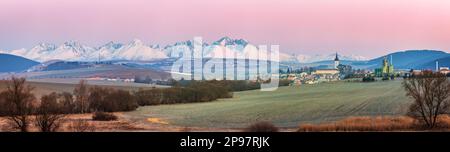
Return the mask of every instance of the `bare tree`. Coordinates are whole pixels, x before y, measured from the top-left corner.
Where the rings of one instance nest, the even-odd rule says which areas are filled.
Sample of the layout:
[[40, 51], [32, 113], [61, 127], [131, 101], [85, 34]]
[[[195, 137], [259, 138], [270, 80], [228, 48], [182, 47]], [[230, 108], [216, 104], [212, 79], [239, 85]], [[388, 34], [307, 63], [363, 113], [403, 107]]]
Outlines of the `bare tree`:
[[75, 96], [75, 100], [77, 107], [77, 108], [80, 113], [84, 113], [88, 112], [89, 108], [88, 110], [89, 105], [88, 101], [89, 93], [88, 87], [85, 80], [80, 80], [79, 84], [76, 86], [73, 92], [74, 96]]
[[442, 114], [448, 114], [450, 111], [450, 81], [442, 74], [438, 73], [434, 73], [430, 71], [425, 71], [420, 75], [404, 80], [403, 85], [406, 91], [406, 95], [414, 98], [414, 102], [409, 108], [408, 115], [414, 118], [420, 122], [423, 126], [429, 129], [436, 127], [438, 120], [438, 116]]
[[64, 112], [63, 105], [62, 101], [58, 100], [60, 99], [64, 100], [63, 96], [53, 92], [52, 94], [42, 96], [40, 105], [36, 108], [35, 123], [35, 125], [39, 127], [40, 131], [45, 132], [55, 132], [60, 126], [65, 115], [62, 113]]
[[7, 95], [6, 91], [0, 91], [0, 116], [4, 116], [7, 115], [6, 99], [5, 99]]
[[76, 113], [76, 105], [74, 101], [73, 96], [71, 93], [67, 92], [64, 92], [60, 94], [59, 97], [61, 101], [60, 100], [60, 104], [62, 104], [63, 108], [62, 108], [64, 113], [69, 114]]
[[28, 132], [28, 127], [30, 123], [29, 115], [31, 115], [34, 107], [33, 104], [36, 98], [32, 93], [33, 87], [26, 84], [26, 78], [18, 78], [13, 76], [8, 83], [5, 91], [1, 93], [3, 97], [4, 103], [5, 109], [4, 107], [4, 112], [11, 124], [13, 128], [19, 129], [23, 132]]

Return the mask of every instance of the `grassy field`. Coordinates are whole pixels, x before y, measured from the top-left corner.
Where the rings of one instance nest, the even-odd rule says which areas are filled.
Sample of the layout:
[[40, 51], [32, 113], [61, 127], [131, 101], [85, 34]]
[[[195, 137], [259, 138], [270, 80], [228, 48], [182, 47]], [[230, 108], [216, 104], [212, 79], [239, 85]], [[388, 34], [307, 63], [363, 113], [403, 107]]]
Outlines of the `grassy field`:
[[[262, 92], [258, 90], [239, 92], [234, 93], [234, 97], [230, 99], [222, 99], [214, 102], [151, 106], [141, 107], [138, 110], [124, 113], [124, 117], [130, 120], [150, 124], [158, 124], [158, 122], [163, 122], [172, 126], [185, 127], [220, 128], [241, 128], [258, 121], [270, 121], [281, 127], [297, 127], [302, 123], [324, 123], [343, 119], [352, 116], [384, 116], [401, 115], [405, 113], [408, 105], [411, 100], [407, 98], [399, 80], [397, 81], [388, 81], [384, 82], [380, 81], [371, 83], [349, 82], [344, 82], [326, 83], [315, 85], [308, 85], [292, 87], [282, 87], [275, 91], [271, 92]], [[38, 98], [44, 94], [48, 94], [52, 92], [72, 92], [76, 82], [70, 83], [65, 82], [63, 83], [56, 79], [49, 80], [30, 82], [28, 83], [36, 88], [34, 92]], [[94, 85], [99, 85], [128, 90], [136, 90], [140, 88], [147, 87], [140, 84], [112, 84], [101, 82], [90, 81], [89, 84]], [[0, 90], [5, 88], [5, 83], [0, 80]]]
[[406, 97], [400, 81], [392, 81], [382, 82], [381, 81], [370, 83], [348, 82], [340, 82], [325, 84], [297, 86], [298, 87], [282, 87], [273, 92], [262, 92], [258, 90], [252, 91], [238, 92], [234, 94], [234, 98], [205, 103], [197, 103], [170, 105], [149, 106], [141, 107], [136, 111], [124, 113], [129, 119], [140, 121], [145, 121], [153, 118], [162, 120], [171, 125], [190, 127], [229, 128], [241, 128], [258, 121], [270, 121], [281, 127], [297, 127], [301, 123], [320, 123], [338, 120], [351, 116], [386, 116], [401, 115], [405, 113], [410, 100]]

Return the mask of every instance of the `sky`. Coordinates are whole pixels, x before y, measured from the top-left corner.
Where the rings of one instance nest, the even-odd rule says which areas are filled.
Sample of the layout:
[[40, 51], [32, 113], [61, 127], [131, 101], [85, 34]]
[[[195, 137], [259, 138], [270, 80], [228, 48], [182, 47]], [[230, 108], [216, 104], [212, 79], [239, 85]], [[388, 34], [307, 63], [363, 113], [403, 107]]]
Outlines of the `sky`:
[[41, 42], [60, 44], [66, 41], [75, 40], [90, 46], [99, 46], [108, 42], [113, 41], [126, 43], [136, 38], [142, 40], [147, 44], [158, 44], [163, 45], [172, 44], [179, 41], [191, 40], [195, 36], [201, 36], [207, 42], [211, 42], [225, 36], [245, 39], [256, 45], [280, 45], [281, 52], [310, 55], [335, 53], [361, 55], [370, 58], [401, 50], [416, 49], [430, 49], [450, 51], [450, 1], [446, 0], [0, 0], [0, 50], [30, 48]]

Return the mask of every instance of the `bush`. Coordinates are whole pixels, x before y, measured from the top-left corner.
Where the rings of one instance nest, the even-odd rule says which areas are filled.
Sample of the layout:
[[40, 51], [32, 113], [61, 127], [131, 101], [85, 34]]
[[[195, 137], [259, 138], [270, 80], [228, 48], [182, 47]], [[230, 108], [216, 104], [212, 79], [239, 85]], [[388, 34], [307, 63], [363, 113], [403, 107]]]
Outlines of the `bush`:
[[371, 76], [365, 76], [367, 77], [363, 77], [362, 82], [374, 82], [375, 80], [375, 78]]
[[76, 120], [70, 124], [69, 125], [68, 127], [70, 131], [75, 132], [94, 132], [95, 130], [95, 126], [91, 124], [86, 120], [82, 119], [78, 119]]
[[59, 96], [58, 94], [53, 92], [52, 94], [42, 96], [40, 105], [35, 109], [35, 125], [43, 132], [54, 132], [58, 130], [61, 125], [63, 119], [65, 115], [61, 113], [65, 112], [64, 111], [64, 107], [63, 103], [59, 100]]
[[111, 113], [101, 112], [95, 112], [92, 118], [94, 119], [92, 120], [101, 121], [113, 121], [118, 119], [116, 115], [115, 117], [115, 115]]
[[154, 89], [148, 90], [144, 90], [142, 89], [134, 93], [134, 95], [138, 105], [142, 106], [151, 105], [157, 105], [161, 104], [161, 99], [163, 94], [162, 89], [158, 89], [156, 88]]
[[174, 86], [170, 88], [163, 88], [165, 89], [156, 88], [148, 90], [140, 90], [134, 93], [135, 100], [138, 105], [142, 106], [150, 105], [169, 104], [185, 103], [200, 102], [206, 102], [215, 100], [221, 98], [228, 98], [232, 97], [232, 93], [228, 81], [219, 81], [214, 80], [210, 81], [181, 81], [179, 86]]
[[131, 111], [137, 109], [138, 105], [134, 97], [129, 91], [119, 90], [112, 90], [107, 96], [105, 100], [104, 110], [109, 112], [120, 111]]
[[90, 110], [93, 111], [115, 112], [118, 111], [130, 111], [134, 110], [138, 107], [138, 103], [136, 101], [134, 97], [130, 92], [122, 90], [117, 90], [108, 88], [96, 87], [92, 87], [90, 90], [90, 94], [88, 98], [89, 106]]
[[279, 130], [276, 126], [269, 122], [265, 122], [265, 121], [263, 122], [258, 122], [256, 123], [251, 125], [244, 130], [246, 132], [278, 132]]
[[280, 80], [279, 81], [279, 86], [289, 86], [291, 83], [291, 81], [286, 79], [282, 79]]

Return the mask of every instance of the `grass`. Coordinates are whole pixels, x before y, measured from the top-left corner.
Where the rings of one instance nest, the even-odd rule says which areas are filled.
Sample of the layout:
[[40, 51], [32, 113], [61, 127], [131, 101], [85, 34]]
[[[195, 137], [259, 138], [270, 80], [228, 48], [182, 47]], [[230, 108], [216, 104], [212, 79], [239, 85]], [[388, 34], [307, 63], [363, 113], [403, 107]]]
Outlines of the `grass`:
[[330, 123], [314, 124], [301, 124], [297, 131], [300, 132], [332, 132], [337, 131], [341, 132], [350, 131], [448, 131], [450, 128], [450, 115], [439, 115], [437, 122], [438, 122], [436, 127], [430, 130], [426, 130], [424, 127], [417, 123], [417, 121], [410, 117], [404, 116], [387, 116], [367, 117], [369, 116], [351, 117], [345, 118], [345, 119]]
[[334, 131], [410, 131], [417, 128], [417, 124], [414, 123], [414, 119], [405, 116], [393, 117], [388, 116], [383, 117], [379, 116], [375, 117], [362, 116], [358, 117], [353, 117], [353, 116], [334, 122], [330, 123], [318, 124], [301, 124], [297, 132], [303, 132]]
[[[141, 107], [134, 111], [124, 113], [124, 117], [133, 121], [138, 121], [151, 124], [156, 122], [147, 120], [157, 118], [157, 122], [163, 122], [167, 124], [184, 127], [232, 128], [244, 128], [254, 123], [264, 121], [272, 122], [278, 127], [298, 128], [299, 124], [319, 124], [341, 120], [348, 117], [367, 116], [396, 116], [404, 114], [411, 100], [407, 98], [401, 85], [401, 81], [379, 81], [371, 83], [345, 82], [326, 83], [322, 84], [291, 87], [281, 87], [277, 90], [272, 92], [262, 92], [258, 90], [239, 92], [234, 93], [234, 98], [228, 99], [222, 99], [214, 102], [151, 106]], [[36, 88], [34, 92], [38, 98], [44, 94], [48, 94], [52, 92], [72, 92], [76, 83], [66, 84], [58, 82], [51, 83], [47, 82], [30, 82], [28, 83]], [[135, 90], [143, 86], [117, 86], [107, 84], [106, 86], [118, 89]], [[0, 80], [0, 90], [4, 89], [5, 83]]]
[[340, 120], [352, 116], [397, 116], [405, 113], [410, 100], [406, 97], [400, 81], [392, 81], [380, 82], [369, 83], [345, 82], [326, 83], [315, 85], [307, 85], [295, 87], [282, 87], [275, 91], [271, 92], [262, 92], [258, 90], [250, 91], [238, 92], [234, 94], [234, 98], [205, 103], [197, 103], [170, 105], [164, 105], [140, 107], [135, 111], [124, 113], [128, 119], [145, 121], [149, 118], [158, 118], [172, 125], [191, 127], [234, 128], [244, 128], [255, 122], [266, 121], [272, 122], [278, 127], [298, 127], [298, 125], [307, 123], [314, 124], [330, 122]]

